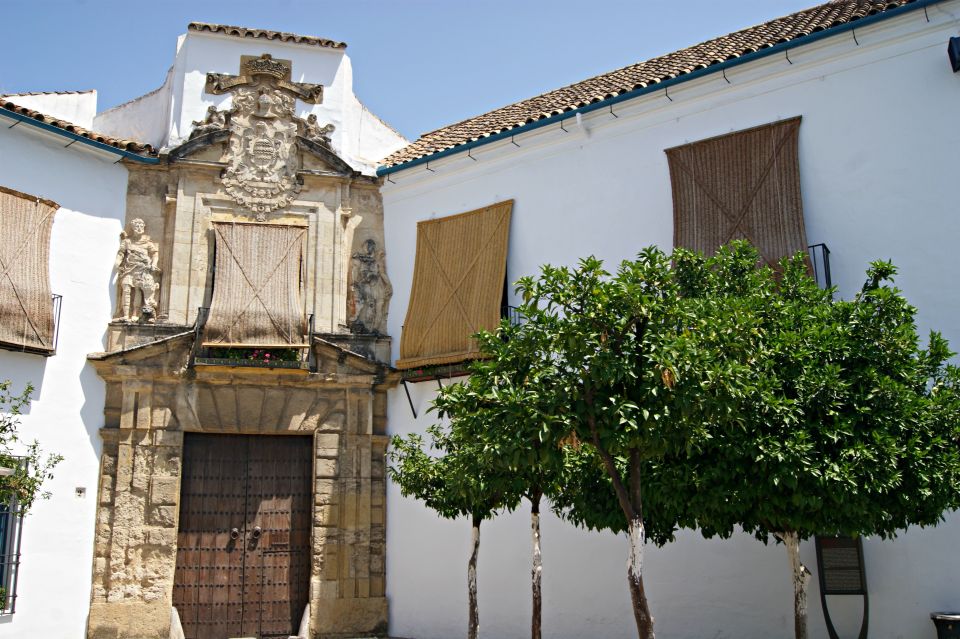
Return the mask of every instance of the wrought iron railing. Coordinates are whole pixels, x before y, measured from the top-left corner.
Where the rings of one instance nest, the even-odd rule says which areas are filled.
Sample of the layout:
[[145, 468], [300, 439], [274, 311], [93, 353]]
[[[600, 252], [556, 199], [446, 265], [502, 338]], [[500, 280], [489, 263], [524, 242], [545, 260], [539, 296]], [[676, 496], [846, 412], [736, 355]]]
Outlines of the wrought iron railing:
[[832, 281], [830, 267], [830, 251], [825, 243], [820, 243], [808, 246], [808, 254], [813, 276], [820, 287], [826, 289], [832, 288]]
[[[315, 334], [315, 321], [313, 313], [308, 315], [308, 331], [306, 337], [306, 346], [293, 346], [289, 349], [270, 347], [259, 348], [253, 347], [236, 348], [227, 346], [223, 347], [204, 345], [203, 341], [205, 324], [209, 318], [209, 307], [199, 307], [194, 329], [194, 341], [188, 366], [207, 365], [271, 368], [287, 368], [316, 370], [316, 362], [313, 356], [312, 346]], [[285, 359], [281, 357], [271, 357], [278, 351], [284, 350], [297, 351], [295, 359]]]
[[[20, 554], [23, 517], [23, 508], [17, 497], [14, 493], [5, 503], [0, 503], [0, 614], [5, 615], [14, 613], [16, 609], [17, 587], [21, 558]], [[17, 468], [9, 470], [24, 472], [28, 471], [27, 459], [15, 458], [18, 464]]]
[[507, 305], [502, 307], [501, 308], [501, 319], [507, 319], [513, 325], [518, 325], [523, 323], [524, 319], [519, 307]]

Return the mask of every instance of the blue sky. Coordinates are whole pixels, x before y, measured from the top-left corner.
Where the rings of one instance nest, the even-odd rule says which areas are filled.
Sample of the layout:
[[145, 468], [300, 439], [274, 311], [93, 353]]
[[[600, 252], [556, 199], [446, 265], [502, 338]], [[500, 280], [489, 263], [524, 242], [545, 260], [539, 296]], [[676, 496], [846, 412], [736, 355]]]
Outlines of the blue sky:
[[203, 21], [288, 31], [346, 41], [354, 68], [356, 93], [370, 109], [411, 139], [426, 131], [626, 65], [812, 6], [817, 0], [613, 0], [534, 2], [519, 0], [257, 0], [51, 0], [43, 1], [0, 0], [0, 33], [7, 53], [0, 62], [0, 93], [36, 91], [98, 89], [100, 111], [159, 87], [173, 58], [176, 39], [190, 21]]

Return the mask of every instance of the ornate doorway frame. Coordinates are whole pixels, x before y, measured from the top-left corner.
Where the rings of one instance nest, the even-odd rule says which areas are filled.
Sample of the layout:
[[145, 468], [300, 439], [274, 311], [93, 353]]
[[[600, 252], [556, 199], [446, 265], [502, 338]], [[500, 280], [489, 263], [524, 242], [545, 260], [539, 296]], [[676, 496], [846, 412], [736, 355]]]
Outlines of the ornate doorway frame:
[[170, 636], [184, 433], [282, 434], [296, 433], [313, 435], [313, 511], [310, 576], [310, 639], [385, 635], [388, 615], [385, 587], [385, 509], [386, 389], [397, 382], [386, 366], [318, 338], [313, 345], [318, 371], [210, 366], [187, 367], [193, 339], [192, 331], [114, 353], [93, 355], [89, 358], [107, 384], [95, 550], [88, 636], [92, 639], [166, 639]]

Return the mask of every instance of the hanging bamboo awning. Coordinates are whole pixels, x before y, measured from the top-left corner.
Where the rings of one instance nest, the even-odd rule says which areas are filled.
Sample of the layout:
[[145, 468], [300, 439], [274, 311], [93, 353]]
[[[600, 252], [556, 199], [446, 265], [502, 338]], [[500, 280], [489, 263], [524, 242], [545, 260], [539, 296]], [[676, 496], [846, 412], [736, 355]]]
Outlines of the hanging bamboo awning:
[[52, 352], [54, 340], [54, 317], [49, 275], [49, 248], [52, 225], [59, 205], [53, 202], [0, 186], [0, 342], [26, 349]]
[[204, 346], [265, 347], [305, 347], [306, 319], [300, 296], [303, 243], [306, 233], [306, 227], [285, 225], [229, 222], [213, 222], [216, 247], [214, 285], [209, 317], [205, 327]]
[[399, 369], [464, 362], [480, 355], [477, 345], [471, 336], [482, 329], [491, 330], [499, 324], [505, 275], [509, 231], [513, 200], [466, 213], [420, 222], [417, 229], [417, 247], [411, 296], [401, 337], [400, 358], [395, 365]]
[[799, 130], [801, 119], [797, 117], [673, 148], [666, 151], [670, 168], [674, 209], [674, 245], [711, 254], [720, 246], [736, 239], [746, 239], [757, 248], [766, 263], [776, 267], [781, 258], [806, 250], [807, 246], [801, 197], [798, 152]]

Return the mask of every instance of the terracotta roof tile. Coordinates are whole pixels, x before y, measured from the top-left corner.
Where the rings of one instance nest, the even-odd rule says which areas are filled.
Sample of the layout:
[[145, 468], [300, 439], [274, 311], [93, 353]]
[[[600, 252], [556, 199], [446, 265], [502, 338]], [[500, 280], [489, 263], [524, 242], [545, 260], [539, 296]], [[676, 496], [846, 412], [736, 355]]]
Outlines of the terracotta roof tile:
[[103, 144], [143, 156], [157, 156], [156, 150], [150, 145], [131, 140], [115, 138], [94, 132], [67, 121], [50, 116], [29, 108], [18, 105], [5, 99], [6, 96], [0, 96], [0, 109], [10, 111], [48, 125]]
[[94, 92], [93, 88], [88, 90], [69, 90], [47, 91], [22, 92], [16, 93], [8, 93], [0, 95], [0, 98], [30, 96], [53, 95], [76, 95], [90, 93]]
[[244, 38], [258, 38], [272, 40], [278, 40], [286, 43], [310, 45], [338, 49], [346, 49], [346, 43], [313, 36], [300, 35], [292, 33], [227, 25], [198, 22], [190, 22], [187, 30], [202, 32], [209, 32]]
[[910, 4], [917, 0], [895, 0], [880, 2], [869, 0], [834, 0], [827, 3], [668, 54], [606, 73], [424, 134], [417, 140], [383, 160], [382, 166], [391, 167], [468, 143], [635, 90], [644, 88], [786, 42]]

